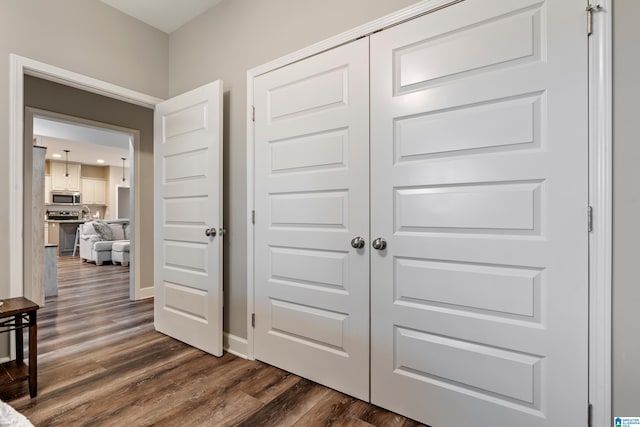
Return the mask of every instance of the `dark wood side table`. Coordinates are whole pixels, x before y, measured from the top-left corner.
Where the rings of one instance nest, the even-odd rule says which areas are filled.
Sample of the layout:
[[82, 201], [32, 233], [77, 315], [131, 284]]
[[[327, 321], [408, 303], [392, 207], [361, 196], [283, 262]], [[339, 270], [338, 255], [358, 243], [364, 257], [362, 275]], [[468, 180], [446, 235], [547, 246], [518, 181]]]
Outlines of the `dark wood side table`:
[[[22, 381], [28, 380], [30, 396], [34, 398], [37, 394], [37, 324], [36, 311], [40, 308], [37, 304], [24, 297], [11, 298], [3, 299], [3, 303], [0, 307], [0, 333], [5, 332], [15, 331], [16, 351], [16, 360], [0, 364], [0, 391]], [[23, 328], [29, 328], [29, 362], [27, 366], [24, 362], [24, 349]]]

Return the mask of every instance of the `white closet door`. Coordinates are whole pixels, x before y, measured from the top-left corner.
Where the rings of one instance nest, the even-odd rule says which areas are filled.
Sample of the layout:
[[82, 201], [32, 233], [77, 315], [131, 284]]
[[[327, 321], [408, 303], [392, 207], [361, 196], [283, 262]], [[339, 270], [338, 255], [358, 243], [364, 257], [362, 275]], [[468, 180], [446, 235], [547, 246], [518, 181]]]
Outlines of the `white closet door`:
[[587, 46], [585, 0], [469, 0], [371, 36], [371, 42], [372, 238], [386, 238], [387, 249], [371, 252], [372, 302], [372, 402], [435, 426], [581, 426], [587, 424], [588, 287], [587, 240]]
[[217, 356], [222, 356], [222, 316], [223, 312], [222, 265], [222, 235], [217, 231], [222, 225], [222, 81], [216, 81], [157, 104], [154, 116], [154, 199], [155, 214], [154, 235], [155, 240], [154, 269], [155, 280], [154, 323], [158, 331]]
[[368, 39], [363, 39], [255, 78], [254, 89], [255, 115], [255, 357], [261, 360], [351, 395], [369, 400], [369, 251], [367, 244], [359, 250], [349, 244], [354, 237], [368, 238], [369, 221], [368, 176]]

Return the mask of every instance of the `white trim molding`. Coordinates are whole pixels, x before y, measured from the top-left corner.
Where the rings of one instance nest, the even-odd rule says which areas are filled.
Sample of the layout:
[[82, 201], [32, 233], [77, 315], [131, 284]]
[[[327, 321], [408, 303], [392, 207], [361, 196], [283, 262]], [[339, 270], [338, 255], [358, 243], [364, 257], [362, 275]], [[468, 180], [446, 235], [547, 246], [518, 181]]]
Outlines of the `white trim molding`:
[[[23, 288], [23, 162], [24, 102], [24, 75], [31, 75], [119, 100], [153, 109], [161, 100], [156, 98], [70, 71], [14, 54], [10, 54], [9, 133], [9, 186], [9, 246], [11, 250], [9, 254], [9, 297], [23, 296]], [[136, 274], [134, 286], [140, 288], [139, 278]], [[141, 212], [137, 208], [135, 220], [139, 220]]]
[[24, 81], [24, 67], [21, 58], [10, 54], [10, 92], [9, 111], [10, 115], [9, 132], [9, 181], [10, 185], [9, 198], [9, 248], [12, 248], [9, 252], [9, 297], [23, 296], [23, 197], [23, 143], [24, 121], [24, 99], [23, 95]]
[[590, 163], [589, 167], [590, 185], [590, 204], [593, 210], [593, 230], [590, 236], [589, 333], [589, 399], [593, 406], [592, 425], [597, 426], [611, 425], [612, 416], [612, 279], [612, 92], [612, 0], [602, 0], [593, 13], [593, 32], [589, 39], [589, 137]]

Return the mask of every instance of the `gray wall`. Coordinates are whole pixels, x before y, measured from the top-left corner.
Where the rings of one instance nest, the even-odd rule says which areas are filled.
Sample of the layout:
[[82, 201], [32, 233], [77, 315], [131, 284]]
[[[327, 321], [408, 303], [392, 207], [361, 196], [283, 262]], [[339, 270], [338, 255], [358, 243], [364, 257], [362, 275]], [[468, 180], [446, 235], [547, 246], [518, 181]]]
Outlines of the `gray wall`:
[[225, 307], [225, 330], [240, 337], [246, 337], [246, 231], [245, 227], [246, 209], [246, 71], [252, 68], [412, 4], [418, 0], [268, 0], [226, 0], [172, 34], [169, 46], [169, 95], [173, 96], [219, 78], [224, 81], [224, 182], [224, 222], [228, 233], [225, 239], [224, 255]]
[[[121, 13], [97, 0], [0, 0], [0, 149], [6, 154], [9, 148], [9, 54], [13, 53], [103, 80], [157, 97], [166, 98], [168, 83], [168, 39], [167, 35]], [[6, 255], [11, 249], [9, 245], [9, 205], [0, 202], [0, 253]], [[9, 195], [9, 156], [0, 156], [0, 200], [7, 200]], [[7, 256], [0, 256], [0, 297], [9, 293], [8, 275], [9, 269]]]
[[614, 181], [613, 204], [614, 213], [613, 232], [613, 394], [613, 416], [640, 416], [640, 274], [637, 269], [640, 259], [640, 107], [640, 84], [638, 79], [640, 67], [640, 0], [613, 0], [614, 36], [614, 67], [613, 145]]

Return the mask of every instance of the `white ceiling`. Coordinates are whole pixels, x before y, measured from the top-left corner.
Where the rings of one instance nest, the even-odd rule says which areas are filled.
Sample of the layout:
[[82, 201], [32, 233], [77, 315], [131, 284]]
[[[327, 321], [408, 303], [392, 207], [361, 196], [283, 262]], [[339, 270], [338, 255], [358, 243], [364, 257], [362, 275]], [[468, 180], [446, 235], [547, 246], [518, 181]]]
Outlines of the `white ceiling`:
[[222, 0], [100, 0], [108, 5], [115, 8], [168, 34], [173, 32], [183, 25], [213, 6], [219, 3]]
[[[33, 125], [34, 135], [38, 144], [47, 147], [46, 158], [52, 160], [65, 160], [64, 149], [69, 150], [69, 161], [101, 166], [122, 166], [122, 157], [126, 158], [125, 166], [129, 167], [129, 143], [131, 135], [120, 132], [102, 128], [91, 127], [74, 123], [53, 120], [35, 116]], [[53, 154], [61, 154], [60, 158], [55, 158]], [[97, 159], [102, 159], [105, 163], [98, 163]]]

